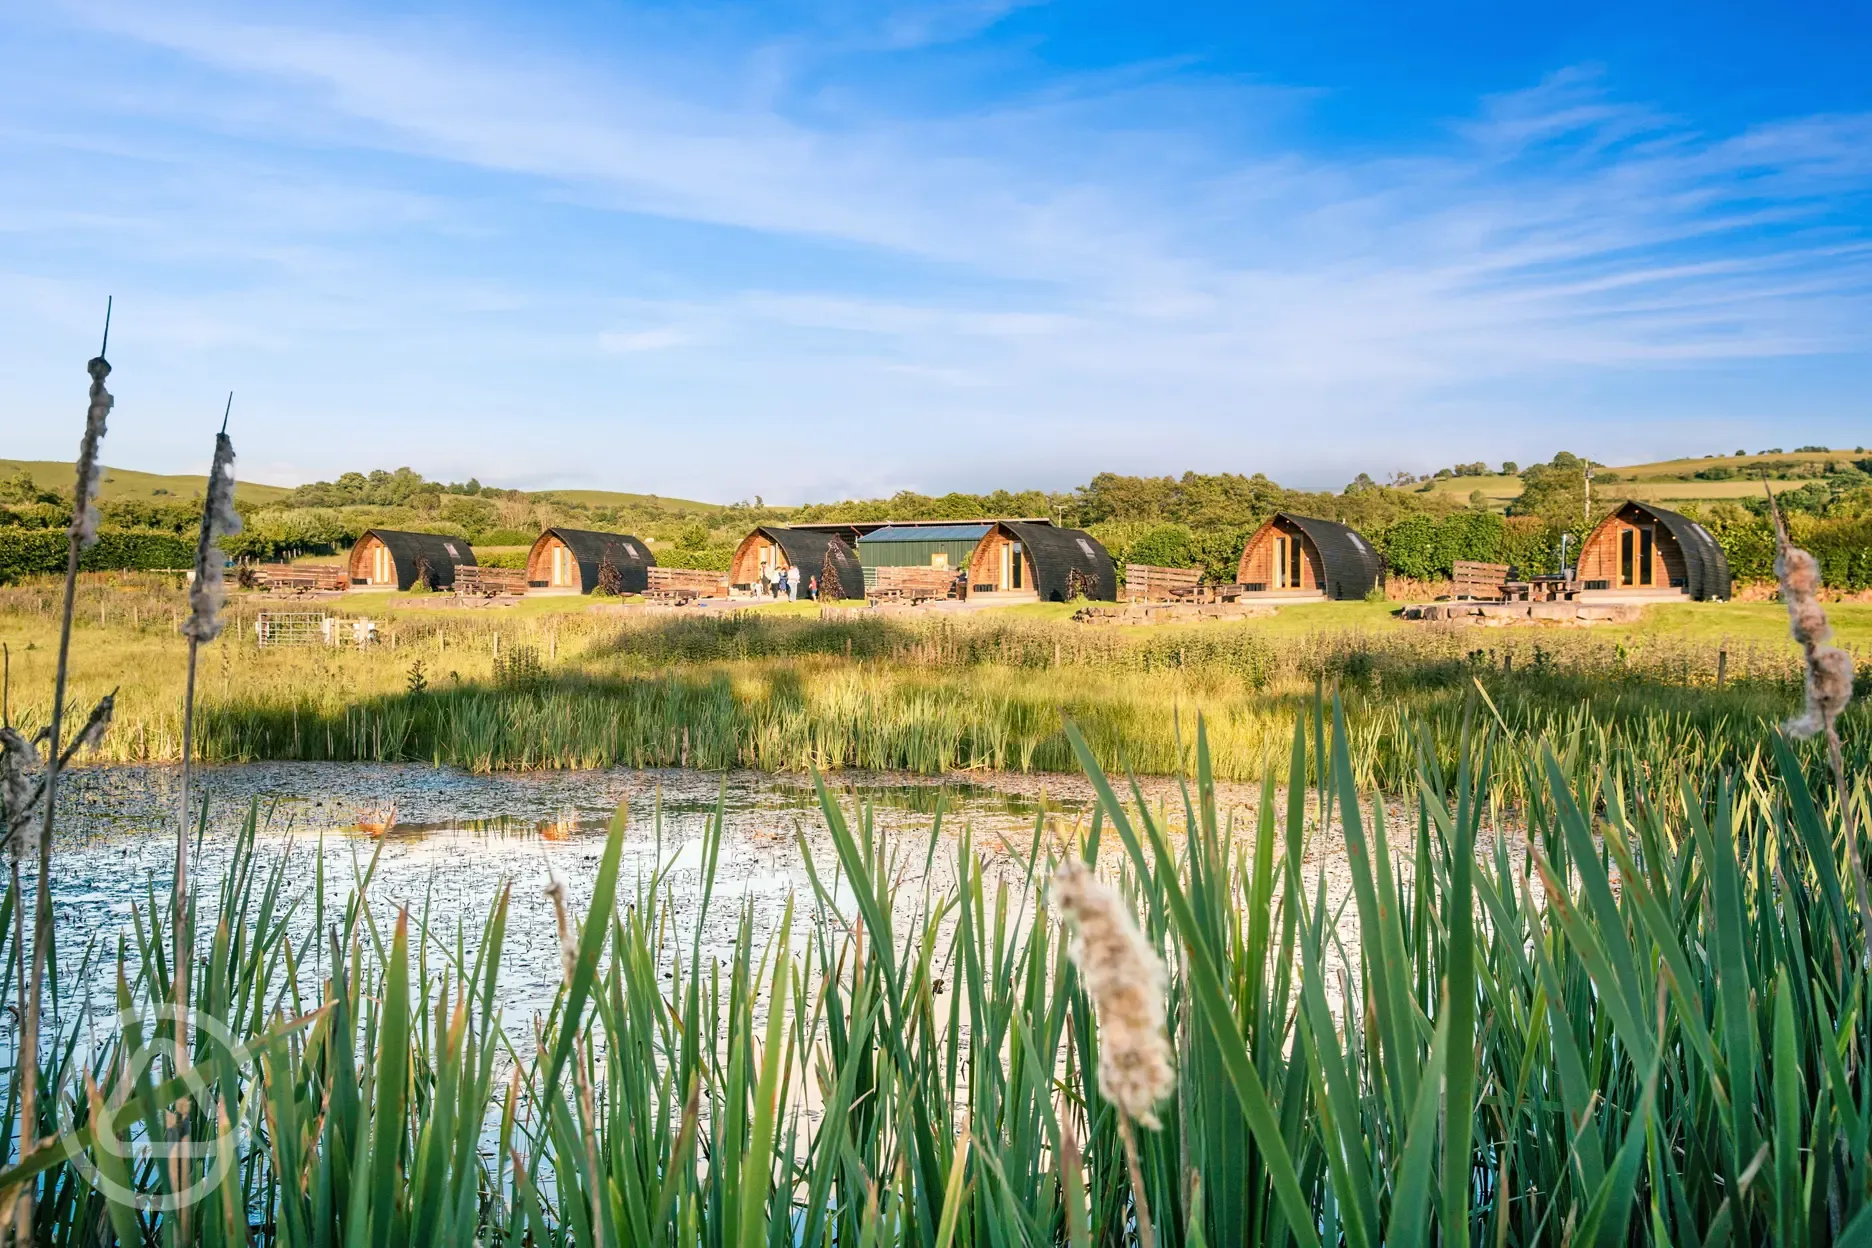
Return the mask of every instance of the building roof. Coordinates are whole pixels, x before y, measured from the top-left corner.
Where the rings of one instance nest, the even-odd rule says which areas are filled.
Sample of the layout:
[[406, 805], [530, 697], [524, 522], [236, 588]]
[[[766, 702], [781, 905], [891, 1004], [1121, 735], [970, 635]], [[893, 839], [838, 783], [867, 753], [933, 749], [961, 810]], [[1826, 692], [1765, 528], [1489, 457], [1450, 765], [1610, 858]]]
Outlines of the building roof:
[[1322, 589], [1328, 599], [1360, 599], [1384, 581], [1384, 560], [1369, 540], [1349, 526], [1331, 520], [1279, 512], [1268, 523], [1283, 520], [1299, 528], [1320, 554], [1323, 580]]
[[977, 541], [992, 530], [993, 524], [986, 522], [970, 524], [921, 525], [900, 525], [876, 530], [861, 536], [857, 539], [860, 544], [879, 542], [914, 542]]
[[1588, 541], [1606, 524], [1629, 507], [1647, 514], [1664, 527], [1677, 542], [1684, 558], [1686, 575], [1686, 591], [1693, 600], [1727, 600], [1732, 594], [1731, 572], [1722, 548], [1710, 532], [1701, 525], [1680, 514], [1651, 504], [1629, 500], [1596, 526]]
[[1086, 580], [1087, 598], [1110, 601], [1117, 598], [1115, 569], [1110, 555], [1098, 541], [1083, 531], [1027, 521], [1001, 521], [999, 525], [1014, 535], [1021, 543], [1034, 568], [1037, 593], [1043, 601], [1065, 601], [1069, 599], [1071, 573], [1076, 571]]

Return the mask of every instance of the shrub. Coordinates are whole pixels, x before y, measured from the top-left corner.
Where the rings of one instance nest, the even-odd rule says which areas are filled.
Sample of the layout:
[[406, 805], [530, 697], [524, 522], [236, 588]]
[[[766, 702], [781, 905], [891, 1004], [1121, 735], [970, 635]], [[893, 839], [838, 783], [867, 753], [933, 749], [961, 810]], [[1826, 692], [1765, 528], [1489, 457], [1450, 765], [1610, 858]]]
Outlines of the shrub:
[[[182, 570], [193, 565], [195, 541], [172, 533], [101, 528], [97, 545], [82, 553], [80, 565], [83, 570]], [[63, 573], [67, 562], [68, 538], [64, 529], [0, 529], [0, 583], [9, 583], [27, 576]]]
[[476, 541], [476, 545], [501, 546], [522, 546], [531, 547], [539, 535], [539, 530], [531, 530], [507, 528], [495, 528], [482, 531]]
[[1166, 524], [1151, 528], [1134, 540], [1125, 552], [1124, 562], [1163, 567], [1186, 568], [1196, 566], [1199, 562], [1194, 533], [1182, 524]]
[[483, 550], [476, 546], [475, 553], [477, 564], [482, 567], [521, 570], [527, 566], [528, 551], [519, 550]]

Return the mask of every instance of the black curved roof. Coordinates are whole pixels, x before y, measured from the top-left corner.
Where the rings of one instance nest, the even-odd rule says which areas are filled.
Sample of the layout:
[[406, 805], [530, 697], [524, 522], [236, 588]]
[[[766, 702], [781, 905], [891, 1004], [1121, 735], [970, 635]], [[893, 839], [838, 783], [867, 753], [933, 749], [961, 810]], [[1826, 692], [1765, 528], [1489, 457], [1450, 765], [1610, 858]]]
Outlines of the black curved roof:
[[[764, 535], [781, 547], [790, 563], [799, 568], [802, 579], [807, 581], [820, 574], [828, 558], [838, 575], [840, 599], [864, 600], [865, 591], [862, 567], [848, 545], [835, 533], [818, 530], [768, 525], [757, 528], [750, 536]], [[822, 598], [827, 596], [822, 585]]]
[[581, 593], [593, 593], [598, 587], [600, 569], [607, 555], [620, 574], [624, 593], [641, 593], [648, 589], [647, 569], [657, 563], [645, 542], [633, 535], [555, 527], [543, 531], [534, 544], [535, 550], [550, 537], [556, 538], [570, 550], [578, 567]]
[[420, 563], [426, 559], [432, 578], [432, 588], [453, 587], [456, 566], [478, 566], [471, 545], [466, 539], [450, 535], [399, 531], [373, 528], [362, 535], [376, 538], [390, 551], [396, 572], [398, 590], [408, 590], [416, 583]]
[[1322, 566], [1323, 590], [1328, 599], [1340, 600], [1361, 599], [1385, 581], [1384, 559], [1364, 536], [1345, 524], [1325, 519], [1280, 512], [1269, 521], [1284, 520], [1299, 528], [1319, 553]]
[[1066, 601], [1069, 597], [1069, 575], [1076, 570], [1086, 578], [1087, 598], [1114, 602], [1117, 596], [1116, 574], [1112, 559], [1104, 547], [1084, 531], [1022, 521], [1000, 521], [1000, 526], [1019, 540], [1034, 569], [1035, 588], [1042, 601]]
[[1597, 527], [1601, 527], [1629, 508], [1649, 516], [1664, 527], [1676, 541], [1684, 557], [1687, 593], [1694, 600], [1726, 600], [1731, 596], [1732, 580], [1726, 557], [1720, 545], [1706, 528], [1685, 516], [1650, 504], [1629, 500]]

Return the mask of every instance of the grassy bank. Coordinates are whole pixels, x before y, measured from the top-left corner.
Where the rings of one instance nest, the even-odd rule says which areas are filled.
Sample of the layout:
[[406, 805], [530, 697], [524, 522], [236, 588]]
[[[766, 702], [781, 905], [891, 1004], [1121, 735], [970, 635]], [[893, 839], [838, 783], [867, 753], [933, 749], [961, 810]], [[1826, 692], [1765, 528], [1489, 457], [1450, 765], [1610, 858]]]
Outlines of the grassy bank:
[[[1447, 773], [1469, 697], [1480, 687], [1508, 742], [1524, 755], [1551, 740], [1603, 763], [1628, 745], [1685, 766], [1733, 765], [1757, 751], [1763, 726], [1786, 714], [1798, 699], [1799, 671], [1786, 643], [1699, 637], [1665, 623], [1623, 632], [1381, 627], [1296, 628], [1297, 616], [1236, 624], [1116, 629], [1010, 615], [957, 619], [862, 614], [831, 619], [787, 609], [730, 615], [630, 617], [594, 613], [386, 612], [379, 645], [365, 649], [259, 649], [243, 616], [204, 657], [197, 725], [200, 756], [209, 761], [304, 760], [419, 761], [477, 769], [684, 765], [708, 768], [1064, 771], [1074, 766], [1060, 714], [1080, 722], [1101, 764], [1166, 775], [1186, 764], [1190, 712], [1199, 705], [1209, 714], [1215, 772], [1228, 779], [1255, 779], [1284, 754], [1286, 724], [1324, 686], [1345, 695], [1358, 780], [1395, 791], [1415, 776], [1417, 744], [1402, 729], [1414, 722]], [[163, 761], [179, 756], [182, 651], [162, 595], [88, 589], [78, 608], [71, 697], [78, 704], [118, 688], [117, 721], [100, 757], [117, 761]], [[13, 660], [13, 717], [30, 727], [43, 721], [52, 655], [50, 619], [20, 608], [0, 601]]]
[[[988, 874], [965, 835], [889, 845], [827, 795], [836, 862], [818, 862], [809, 939], [744, 909], [736, 956], [707, 963], [655, 877], [633, 890], [618, 878], [622, 829], [613, 829], [582, 923], [568, 931], [559, 999], [518, 1051], [499, 1007], [509, 907], [546, 904], [531, 894], [501, 900], [478, 932], [430, 931], [419, 914], [382, 912], [368, 893], [295, 886], [290, 859], [262, 870], [250, 841], [194, 921], [205, 942], [192, 1004], [231, 1032], [194, 1025], [192, 1096], [158, 1050], [174, 1029], [150, 1012], [169, 998], [161, 904], [138, 914], [115, 954], [123, 999], [155, 1026], [102, 1034], [73, 1016], [41, 1073], [49, 1148], [0, 1168], [0, 1200], [33, 1184], [36, 1243], [703, 1245], [1138, 1245], [1146, 1208], [1159, 1244], [1857, 1243], [1872, 1229], [1867, 934], [1833, 795], [1773, 780], [1760, 761], [1662, 792], [1637, 781], [1660, 760], [1627, 750], [1598, 767], [1565, 755], [1516, 761], [1480, 718], [1452, 778], [1428, 768], [1402, 825], [1370, 815], [1353, 776], [1352, 731], [1311, 713], [1288, 727], [1284, 811], [1270, 780], [1255, 820], [1236, 828], [1213, 807], [1200, 748], [1185, 827], [1167, 827], [1099, 785], [1099, 818], [1061, 842], [1040, 827], [1011, 880]], [[1165, 1013], [1176, 1078], [1131, 1167], [1099, 1074], [1118, 1036], [1075, 965], [1041, 891], [1057, 854], [1099, 861], [1100, 844], [1119, 847], [1120, 885], [1170, 969]], [[1526, 768], [1526, 842], [1496, 836], [1488, 797], [1490, 763]], [[1307, 865], [1321, 835], [1343, 842], [1356, 900], [1340, 922]], [[136, 1140], [196, 1141], [186, 1161], [154, 1165]], [[289, 933], [294, 907], [309, 909], [325, 969]], [[898, 894], [908, 867], [944, 863], [921, 900]], [[719, 840], [719, 819], [702, 858], [704, 912]], [[0, 967], [15, 967], [11, 922], [0, 922]], [[147, 1203], [183, 1191], [199, 1197], [177, 1212]]]

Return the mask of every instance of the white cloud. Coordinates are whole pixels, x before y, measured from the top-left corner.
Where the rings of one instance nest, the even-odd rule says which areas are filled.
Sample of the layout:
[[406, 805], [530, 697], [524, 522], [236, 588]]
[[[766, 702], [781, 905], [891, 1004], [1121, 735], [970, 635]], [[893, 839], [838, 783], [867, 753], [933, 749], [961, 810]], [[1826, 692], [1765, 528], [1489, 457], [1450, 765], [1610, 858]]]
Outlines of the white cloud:
[[[579, 49], [448, 20], [261, 17], [242, 11], [94, 4], [81, 10], [95, 37], [174, 58], [173, 79], [144, 89], [148, 110], [177, 133], [160, 193], [90, 218], [54, 202], [0, 203], [0, 227], [27, 239], [131, 234], [191, 281], [145, 275], [166, 341], [201, 354], [246, 347], [286, 359], [308, 342], [419, 391], [425, 365], [436, 374], [435, 402], [495, 419], [578, 385], [628, 388], [631, 410], [672, 426], [787, 423], [798, 435], [766, 462], [659, 463], [709, 496], [785, 495], [958, 471], [907, 432], [872, 445], [862, 466], [830, 468], [819, 446], [881, 416], [897, 430], [935, 419], [1002, 439], [1001, 483], [1058, 477], [1087, 465], [1266, 469], [1280, 473], [1419, 467], [1457, 452], [1524, 458], [1553, 439], [1552, 404], [1588, 376], [1615, 388], [1632, 377], [1867, 353], [1872, 261], [1863, 221], [1838, 207], [1872, 188], [1872, 117], [1795, 117], [1716, 136], [1616, 94], [1606, 74], [1580, 69], [1487, 101], [1431, 139], [1382, 153], [1348, 155], [1283, 140], [1276, 121], [1311, 92], [1145, 66], [966, 105], [887, 105], [836, 71], [866, 48], [941, 50], [997, 21], [1003, 5], [900, 9], [783, 41], [751, 36], [705, 49], [653, 38]], [[400, 255], [385, 237], [452, 236], [459, 260], [494, 254], [535, 219], [486, 220], [493, 199], [614, 219], [620, 237], [639, 234], [647, 216], [718, 234], [721, 244], [666, 258], [654, 248], [604, 280], [491, 265], [483, 272]], [[191, 174], [231, 162], [260, 176], [222, 180], [225, 210], [185, 192]], [[238, 263], [264, 278], [202, 284], [198, 271]], [[364, 339], [407, 341], [407, 360], [377, 360]], [[596, 354], [611, 374], [571, 373], [564, 361]], [[776, 468], [799, 489], [763, 488], [758, 472]], [[140, 108], [135, 85], [116, 83], [126, 115]], [[551, 255], [551, 238], [527, 237], [526, 256]], [[507, 468], [551, 475], [548, 458]]]

